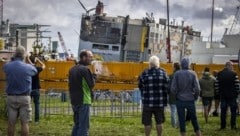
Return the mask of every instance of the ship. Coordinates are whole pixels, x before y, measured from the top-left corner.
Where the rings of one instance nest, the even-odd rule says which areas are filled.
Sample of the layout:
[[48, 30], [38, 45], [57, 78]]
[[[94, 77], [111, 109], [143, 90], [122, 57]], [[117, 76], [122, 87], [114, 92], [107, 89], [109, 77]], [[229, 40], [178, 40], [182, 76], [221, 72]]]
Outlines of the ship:
[[[171, 57], [171, 62], [179, 62], [182, 57], [189, 57], [192, 63], [201, 64], [221, 64], [231, 60], [238, 60], [238, 56], [240, 39], [239, 35], [224, 35], [221, 41], [204, 41], [200, 31], [196, 31], [190, 26], [184, 25], [184, 20], [180, 24], [172, 20], [171, 24], [167, 24], [167, 19], [161, 18], [156, 22], [153, 14], [146, 13], [146, 17], [139, 19], [131, 19], [129, 15], [123, 16], [111, 17], [104, 13], [104, 4], [99, 0], [95, 8], [88, 10], [84, 7], [83, 3], [79, 0], [80, 3], [86, 11], [82, 16], [79, 41], [79, 52], [84, 49], [92, 50], [95, 55], [102, 60], [107, 61], [139, 62], [147, 61], [151, 55], [155, 55], [159, 56], [162, 62], [169, 62], [169, 57]], [[170, 32], [170, 43], [171, 47], [170, 50], [171, 54], [169, 54], [167, 42], [168, 35], [167, 34], [168, 28]], [[96, 10], [94, 14], [90, 14], [92, 10]]]
[[[234, 34], [230, 33], [225, 33], [221, 41], [204, 41], [200, 31], [195, 31], [193, 27], [189, 25], [185, 25], [183, 20], [180, 24], [173, 19], [170, 23], [164, 18], [155, 19], [154, 14], [152, 13], [146, 13], [145, 17], [136, 19], [132, 19], [129, 15], [123, 16], [109, 16], [104, 11], [104, 3], [98, 0], [96, 7], [90, 9], [86, 9], [82, 2], [79, 0], [79, 2], [85, 10], [86, 12], [82, 14], [80, 31], [78, 52], [85, 49], [91, 50], [94, 54], [95, 60], [109, 61], [132, 62], [143, 62], [148, 61], [149, 57], [153, 55], [157, 55], [163, 63], [169, 62], [169, 58], [171, 58], [171, 62], [179, 62], [182, 57], [189, 57], [192, 63], [201, 64], [222, 64], [227, 61], [231, 61], [235, 62], [239, 61], [238, 56], [240, 39], [239, 32]], [[3, 28], [10, 28], [2, 31], [7, 34], [7, 39], [0, 39], [0, 54], [8, 54], [8, 60], [18, 43], [25, 45], [26, 51], [28, 52], [33, 51], [33, 47], [44, 47], [37, 42], [42, 38], [48, 38], [50, 42], [46, 47], [46, 49], [40, 48], [34, 48], [36, 53], [46, 51], [49, 53], [56, 50], [55, 44], [51, 44], [51, 37], [45, 36], [45, 37], [38, 34], [39, 30], [43, 25], [39, 25], [35, 24], [31, 25], [26, 25], [10, 24], [7, 20], [4, 26], [3, 24]], [[170, 50], [169, 52], [167, 38], [170, 37]], [[170, 32], [170, 36], [168, 36], [168, 29]], [[16, 34], [17, 30], [19, 30], [19, 34]], [[3, 56], [0, 58], [6, 60]], [[20, 34], [19, 39], [16, 37]]]
[[[104, 6], [102, 2], [98, 1], [98, 3], [95, 9], [95, 14], [90, 15], [87, 9], [86, 13], [82, 15], [81, 23], [79, 48], [79, 52], [84, 49], [92, 50], [95, 56], [105, 61], [140, 61], [144, 60], [144, 47], [145, 39], [147, 32], [147, 27], [144, 21], [140, 19], [132, 19], [128, 16], [124, 17], [123, 16], [113, 17], [107, 16], [104, 12]], [[80, 1], [79, 1], [85, 10], [86, 9]]]
[[[88, 49], [92, 51], [96, 56], [100, 56], [104, 61], [113, 61], [134, 62], [138, 62], [147, 61], [152, 54], [157, 55], [162, 58], [161, 61], [166, 61], [168, 60], [166, 52], [166, 39], [167, 27], [166, 19], [160, 19], [156, 23], [153, 14], [146, 13], [146, 17], [139, 19], [131, 19], [129, 15], [123, 16], [111, 17], [104, 13], [104, 4], [101, 2], [99, 0], [95, 9], [95, 14], [90, 14], [89, 12], [79, 0], [80, 3], [86, 11], [82, 16], [80, 32], [79, 52], [84, 49]], [[179, 29], [177, 26], [171, 25], [171, 30], [174, 31], [187, 30], [189, 35], [191, 31], [192, 36], [196, 37], [200, 37], [200, 32], [195, 32], [190, 29], [188, 30], [181, 25]], [[186, 41], [190, 38], [187, 36]], [[177, 48], [174, 45], [173, 48]], [[175, 57], [175, 54], [171, 55]]]

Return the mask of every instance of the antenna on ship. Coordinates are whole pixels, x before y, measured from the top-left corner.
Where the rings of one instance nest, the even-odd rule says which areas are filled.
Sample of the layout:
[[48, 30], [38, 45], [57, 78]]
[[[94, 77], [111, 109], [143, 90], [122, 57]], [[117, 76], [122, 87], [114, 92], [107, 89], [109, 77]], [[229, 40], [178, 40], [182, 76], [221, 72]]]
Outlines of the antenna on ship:
[[214, 0], [212, 0], [212, 12], [211, 25], [211, 35], [210, 44], [210, 48], [212, 48], [212, 42], [213, 32], [213, 28], [214, 14]]
[[168, 33], [167, 42], [166, 41], [167, 45], [167, 55], [168, 63], [171, 63], [171, 51], [170, 38], [170, 34], [169, 21], [169, 0], [167, 0], [167, 23], [168, 21], [167, 25], [168, 29]]
[[0, 32], [0, 36], [3, 36], [3, 0], [0, 0], [0, 15], [1, 23]]

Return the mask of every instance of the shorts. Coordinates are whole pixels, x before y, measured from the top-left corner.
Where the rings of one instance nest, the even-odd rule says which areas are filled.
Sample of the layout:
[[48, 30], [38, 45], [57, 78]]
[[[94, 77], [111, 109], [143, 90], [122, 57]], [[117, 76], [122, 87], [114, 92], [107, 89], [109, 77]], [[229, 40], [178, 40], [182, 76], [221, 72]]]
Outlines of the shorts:
[[213, 97], [202, 97], [202, 100], [203, 106], [207, 106], [211, 104], [213, 99]]
[[26, 123], [28, 123], [31, 119], [32, 111], [31, 104], [31, 100], [30, 96], [7, 96], [7, 107], [8, 121], [11, 123], [15, 124], [17, 120], [18, 116], [20, 118], [21, 122]]
[[154, 114], [155, 119], [156, 123], [157, 124], [161, 124], [165, 122], [164, 109], [165, 108], [157, 108], [147, 107], [143, 107], [142, 118], [142, 124], [145, 124], [143, 125], [148, 126], [152, 124], [152, 115]]

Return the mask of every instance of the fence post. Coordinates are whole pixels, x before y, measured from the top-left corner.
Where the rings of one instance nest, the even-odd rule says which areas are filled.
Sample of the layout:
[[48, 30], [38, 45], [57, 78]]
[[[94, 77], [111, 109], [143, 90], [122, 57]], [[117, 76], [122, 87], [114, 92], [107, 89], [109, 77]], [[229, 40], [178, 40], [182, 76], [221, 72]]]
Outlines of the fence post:
[[121, 90], [120, 97], [121, 103], [120, 114], [122, 119], [123, 115], [123, 107], [124, 109], [123, 105], [124, 101], [123, 95]]

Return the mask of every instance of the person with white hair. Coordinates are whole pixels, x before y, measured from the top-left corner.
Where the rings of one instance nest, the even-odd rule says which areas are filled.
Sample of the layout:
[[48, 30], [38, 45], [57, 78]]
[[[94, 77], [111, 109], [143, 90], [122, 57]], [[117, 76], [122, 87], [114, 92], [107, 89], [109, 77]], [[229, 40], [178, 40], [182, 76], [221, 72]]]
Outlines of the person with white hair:
[[152, 56], [149, 60], [149, 68], [143, 71], [143, 72], [139, 77], [138, 87], [139, 87], [141, 93], [143, 109], [142, 114], [142, 122], [145, 128], [145, 136], [149, 136], [151, 131], [152, 125], [152, 115], [154, 115], [155, 119], [157, 132], [158, 136], [162, 136], [162, 124], [165, 122], [164, 107], [167, 106], [167, 91], [169, 80], [169, 78], [165, 70], [159, 67], [160, 65], [159, 58], [156, 56]]
[[152, 56], [151, 58], [150, 56], [149, 63], [150, 68], [153, 67], [157, 67], [157, 69], [160, 65], [160, 62], [158, 61], [160, 61], [158, 57], [156, 56]]
[[8, 124], [8, 136], [14, 136], [15, 130], [15, 125], [17, 121], [18, 116], [19, 117], [21, 121], [21, 135], [24, 136], [28, 136], [29, 134], [29, 128], [28, 124], [31, 119], [31, 110], [32, 112], [30, 93], [32, 89], [31, 90], [32, 76], [33, 76], [37, 74], [37, 69], [33, 66], [24, 62], [25, 54], [25, 48], [21, 46], [18, 46], [14, 55], [11, 61], [7, 63], [3, 66], [3, 69], [6, 75], [6, 86], [7, 102]]

